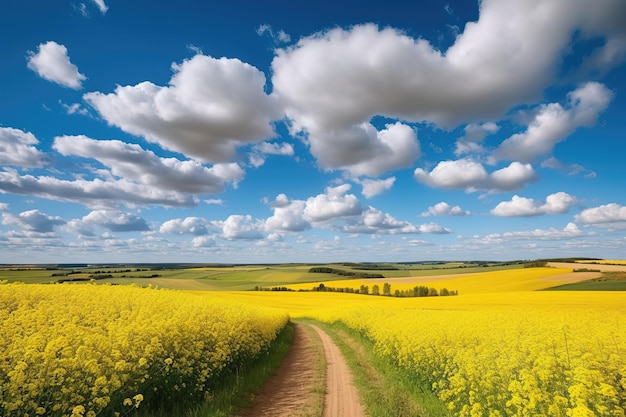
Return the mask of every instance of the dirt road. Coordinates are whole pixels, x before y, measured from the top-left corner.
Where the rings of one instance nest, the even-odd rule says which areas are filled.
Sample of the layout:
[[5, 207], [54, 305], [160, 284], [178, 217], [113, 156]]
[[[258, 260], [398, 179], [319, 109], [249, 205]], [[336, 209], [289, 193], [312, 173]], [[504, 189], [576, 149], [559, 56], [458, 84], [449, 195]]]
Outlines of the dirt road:
[[315, 325], [311, 325], [321, 339], [324, 348], [327, 364], [327, 388], [325, 397], [324, 412], [323, 417], [363, 417], [364, 415], [360, 402], [358, 392], [352, 382], [352, 375], [339, 349], [328, 335]]
[[[319, 417], [319, 406], [320, 396], [314, 393], [317, 370], [315, 360], [316, 354], [311, 337], [302, 324], [295, 324], [295, 334], [292, 348], [274, 376], [268, 382], [263, 390], [255, 400], [253, 407], [239, 414], [244, 417]], [[326, 390], [324, 397], [323, 417], [364, 417], [356, 388], [352, 385], [350, 372], [340, 351], [328, 335], [316, 326], [310, 325], [321, 340], [327, 365], [326, 372]]]

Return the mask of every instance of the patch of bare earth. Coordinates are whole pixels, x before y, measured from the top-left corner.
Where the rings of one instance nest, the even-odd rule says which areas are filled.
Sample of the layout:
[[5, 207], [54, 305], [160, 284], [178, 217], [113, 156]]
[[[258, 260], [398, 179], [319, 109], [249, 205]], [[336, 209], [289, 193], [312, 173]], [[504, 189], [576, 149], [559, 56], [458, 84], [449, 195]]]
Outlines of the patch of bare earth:
[[315, 348], [316, 341], [311, 339], [317, 335], [325, 356], [326, 366], [326, 387], [324, 397], [323, 417], [365, 417], [356, 388], [352, 383], [352, 375], [339, 349], [328, 335], [316, 326], [310, 325], [314, 332], [309, 332], [305, 329], [303, 324], [295, 324], [295, 332], [293, 345], [287, 356], [275, 374], [266, 385], [261, 393], [255, 398], [253, 406], [239, 414], [242, 417], [319, 417], [321, 408], [319, 404], [322, 400], [315, 390], [319, 372]]
[[326, 357], [327, 365], [327, 389], [325, 397], [324, 410], [323, 417], [364, 417], [365, 415], [360, 401], [358, 392], [352, 381], [352, 375], [348, 366], [339, 349], [329, 336], [317, 326], [311, 325], [321, 339]]
[[302, 324], [295, 324], [294, 340], [290, 350], [276, 372], [265, 385], [262, 391], [254, 400], [252, 407], [240, 413], [240, 417], [299, 417], [310, 416], [310, 410], [316, 408], [315, 402], [320, 401], [314, 391], [314, 386], [316, 378], [316, 356], [311, 338], [308, 332], [304, 329]]

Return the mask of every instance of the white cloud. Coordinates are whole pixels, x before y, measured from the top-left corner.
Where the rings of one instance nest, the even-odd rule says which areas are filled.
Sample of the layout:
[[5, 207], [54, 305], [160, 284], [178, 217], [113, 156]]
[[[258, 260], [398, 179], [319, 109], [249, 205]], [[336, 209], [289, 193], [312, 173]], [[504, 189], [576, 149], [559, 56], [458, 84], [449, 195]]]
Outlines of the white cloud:
[[458, 139], [456, 143], [455, 155], [459, 156], [463, 154], [474, 153], [481, 153], [485, 151], [481, 143], [488, 134], [494, 134], [499, 130], [499, 126], [497, 124], [490, 122], [480, 124], [468, 124], [464, 129], [465, 135]]
[[258, 27], [256, 31], [259, 36], [262, 36], [266, 34], [277, 44], [280, 43], [287, 43], [291, 41], [291, 36], [281, 29], [277, 32], [274, 31], [271, 25], [267, 24], [263, 24]]
[[521, 197], [514, 195], [510, 201], [504, 201], [498, 204], [491, 212], [494, 215], [504, 217], [522, 217], [537, 216], [547, 214], [563, 214], [568, 212], [570, 207], [577, 202], [576, 198], [564, 192], [559, 192], [548, 196], [545, 202], [537, 202], [532, 199]]
[[28, 53], [28, 68], [36, 72], [40, 77], [52, 82], [74, 89], [78, 89], [82, 88], [82, 81], [86, 80], [86, 76], [80, 73], [75, 65], [71, 63], [65, 46], [52, 41], [47, 42], [39, 45], [37, 53], [30, 51]]
[[511, 191], [519, 189], [526, 185], [526, 184], [537, 180], [538, 178], [534, 170], [530, 164], [523, 164], [519, 162], [512, 162], [509, 166], [495, 171], [490, 176], [484, 188], [493, 191]]
[[14, 170], [6, 168], [0, 172], [0, 191], [14, 194], [35, 196], [60, 201], [78, 202], [91, 207], [114, 207], [120, 205], [131, 205], [150, 204], [174, 207], [188, 207], [197, 205], [199, 200], [195, 196], [174, 191], [162, 190], [123, 179], [117, 180], [102, 180], [97, 178], [92, 180], [65, 180], [47, 176], [20, 175]]
[[320, 166], [328, 170], [339, 169], [344, 169], [354, 176], [368, 176], [375, 177], [389, 171], [411, 166], [421, 155], [420, 147], [415, 130], [409, 126], [398, 122], [394, 124], [388, 124], [385, 128], [379, 131], [371, 123], [356, 124], [345, 128], [323, 129], [310, 128], [308, 136], [311, 152], [317, 159]]
[[34, 210], [25, 211], [16, 216], [9, 213], [2, 213], [3, 221], [1, 222], [5, 225], [16, 225], [28, 232], [33, 232], [37, 234], [45, 234], [52, 233], [55, 227], [66, 223], [61, 217], [48, 215], [36, 209]]
[[249, 157], [250, 159], [250, 164], [255, 167], [259, 167], [265, 163], [265, 155], [272, 155], [293, 156], [294, 152], [293, 145], [286, 143], [273, 143], [263, 142], [254, 146], [252, 151]]
[[404, 234], [419, 233], [418, 228], [410, 223], [405, 221], [400, 221], [396, 219], [388, 213], [384, 213], [379, 210], [372, 207], [368, 207], [359, 218], [349, 221], [347, 225], [343, 227], [343, 231], [347, 233], [370, 234]]
[[562, 229], [551, 228], [547, 229], [536, 229], [528, 231], [520, 231], [490, 234], [483, 237], [474, 237], [479, 243], [490, 244], [500, 244], [508, 241], [521, 240], [543, 240], [547, 241], [554, 240], [564, 240], [577, 238], [585, 235], [574, 223], [569, 223]]
[[432, 223], [424, 224], [420, 225], [418, 229], [420, 233], [441, 234], [448, 234], [453, 232], [450, 229], [443, 227], [435, 223], [431, 222]]
[[223, 190], [227, 182], [236, 183], [243, 178], [244, 172], [236, 163], [222, 164], [217, 164], [209, 168], [198, 162], [190, 160], [182, 161], [175, 158], [160, 158], [151, 151], [147, 151], [135, 144], [130, 144], [115, 140], [97, 140], [82, 136], [63, 136], [55, 138], [53, 148], [61, 154], [95, 159], [110, 168], [111, 172], [114, 176], [124, 178], [143, 185], [165, 190], [187, 193], [215, 194]]
[[538, 156], [551, 153], [556, 144], [564, 140], [579, 127], [595, 125], [598, 114], [605, 110], [612, 98], [613, 94], [605, 85], [595, 82], [590, 82], [568, 94], [568, 106], [564, 107], [557, 103], [543, 105], [525, 132], [516, 134], [507, 139], [494, 151], [493, 158], [497, 160], [513, 160], [525, 162], [533, 162]]
[[626, 222], [626, 207], [615, 203], [611, 203], [609, 204], [603, 205], [596, 207], [583, 210], [580, 214], [575, 217], [576, 222], [592, 225], [608, 225], [620, 222]]
[[306, 205], [303, 211], [304, 217], [308, 222], [322, 222], [344, 217], [348, 217], [360, 215], [362, 211], [361, 205], [357, 197], [352, 194], [346, 194], [351, 188], [350, 184], [345, 184], [335, 187], [326, 187], [326, 194], [320, 194], [314, 197], [309, 197], [306, 202]]
[[463, 216], [470, 215], [471, 213], [462, 209], [459, 205], [454, 206], [450, 206], [447, 202], [440, 202], [430, 207], [426, 211], [421, 214], [422, 217], [435, 216]]
[[114, 93], [106, 94], [95, 92], [85, 94], [84, 99], [97, 110], [108, 123], [119, 127], [129, 133], [145, 137], [149, 141], [168, 149], [208, 162], [227, 162], [235, 156], [237, 147], [276, 136], [271, 123], [282, 116], [275, 99], [264, 93], [265, 75], [256, 68], [237, 59], [217, 59], [203, 55], [197, 55], [181, 64], [173, 64], [174, 75], [166, 88], [147, 82], [143, 82], [134, 86], [118, 86]]
[[482, 164], [467, 158], [457, 160], [441, 161], [430, 173], [421, 168], [414, 169], [414, 178], [418, 181], [434, 188], [451, 189], [464, 189], [470, 192], [478, 190], [486, 190], [494, 192], [510, 191], [521, 188], [528, 183], [536, 180], [537, 176], [531, 165], [514, 162], [507, 167], [500, 169], [488, 175]]
[[221, 199], [207, 199], [202, 201], [204, 201], [204, 203], [211, 205], [217, 205], [224, 206], [225, 204], [223, 200]]
[[104, 0], [92, 0], [93, 3], [95, 3], [99, 10], [103, 15], [108, 11], [108, 7], [105, 3]]
[[420, 168], [415, 169], [414, 176], [416, 180], [435, 188], [452, 189], [461, 189], [478, 188], [487, 180], [488, 176], [487, 172], [481, 164], [470, 159], [466, 159], [441, 161], [430, 173]]
[[310, 223], [304, 217], [304, 211], [307, 204], [301, 200], [288, 201], [286, 195], [280, 194], [272, 205], [274, 209], [274, 215], [265, 220], [265, 229], [269, 232], [297, 232], [305, 230], [311, 227]]
[[390, 177], [383, 180], [365, 179], [355, 181], [359, 184], [363, 186], [362, 193], [368, 199], [381, 194], [386, 191], [392, 188], [395, 182], [396, 178], [394, 177]]
[[40, 143], [32, 133], [8, 127], [0, 127], [0, 165], [16, 166], [25, 168], [40, 167], [45, 155], [32, 145]]
[[79, 103], [67, 104], [59, 100], [59, 102], [63, 108], [64, 108], [68, 115], [72, 115], [77, 114], [87, 116], [85, 115], [89, 115], [89, 111], [85, 108]]
[[253, 220], [250, 215], [230, 215], [224, 222], [215, 222], [215, 224], [221, 226], [222, 230], [222, 236], [226, 239], [230, 240], [245, 239], [252, 240], [261, 239], [263, 236], [262, 232], [264, 229], [264, 222], [260, 220]]
[[113, 232], [122, 232], [145, 231], [151, 230], [144, 219], [132, 213], [107, 210], [95, 210], [82, 218], [82, 222], [101, 226]]
[[541, 167], [554, 169], [557, 170], [566, 171], [568, 176], [582, 175], [586, 178], [596, 178], [597, 174], [593, 171], [579, 164], [566, 164], [560, 161], [556, 157], [551, 157], [541, 163]]
[[188, 217], [184, 219], [172, 219], [167, 221], [162, 224], [159, 230], [160, 233], [169, 234], [190, 234], [200, 236], [208, 234], [211, 227], [210, 223], [205, 219], [198, 217]]
[[569, 46], [572, 34], [579, 28], [593, 30], [593, 35], [612, 39], [613, 33], [602, 25], [623, 7], [618, 0], [601, 0], [593, 5], [598, 17], [591, 23], [588, 4], [561, 0], [548, 3], [518, 0], [486, 0], [481, 2], [478, 22], [468, 22], [464, 30], [446, 52], [440, 52], [425, 40], [412, 38], [393, 28], [380, 29], [372, 24], [358, 25], [348, 29], [337, 28], [302, 39], [294, 46], [279, 50], [272, 64], [276, 91], [288, 105], [288, 114], [298, 128], [309, 130], [317, 125], [330, 128], [345, 127], [364, 122], [377, 115], [413, 121], [428, 121], [447, 126], [498, 117], [516, 105], [536, 99], [553, 78], [563, 53]]
[[197, 236], [192, 239], [192, 246], [195, 248], [209, 247], [213, 247], [217, 245], [216, 244], [215, 239], [211, 236]]

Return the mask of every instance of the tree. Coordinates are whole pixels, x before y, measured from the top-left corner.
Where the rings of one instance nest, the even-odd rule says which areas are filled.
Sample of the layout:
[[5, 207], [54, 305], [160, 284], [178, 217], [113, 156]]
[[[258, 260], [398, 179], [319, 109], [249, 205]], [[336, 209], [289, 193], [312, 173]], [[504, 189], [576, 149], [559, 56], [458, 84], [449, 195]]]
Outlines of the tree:
[[383, 295], [388, 296], [392, 295], [391, 294], [391, 285], [388, 283], [384, 283], [383, 286]]
[[372, 290], [372, 295], [380, 295], [380, 290], [378, 285], [373, 285]]

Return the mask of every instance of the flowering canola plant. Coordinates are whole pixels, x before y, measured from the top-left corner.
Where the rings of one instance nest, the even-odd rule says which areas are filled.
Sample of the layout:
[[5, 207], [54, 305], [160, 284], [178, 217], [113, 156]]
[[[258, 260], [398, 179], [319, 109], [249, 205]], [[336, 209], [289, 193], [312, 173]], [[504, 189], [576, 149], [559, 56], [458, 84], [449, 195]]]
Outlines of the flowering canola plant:
[[375, 342], [377, 352], [408, 372], [415, 380], [428, 385], [447, 405], [452, 415], [461, 417], [542, 416], [565, 417], [624, 417], [626, 408], [626, 296], [622, 293], [509, 292], [505, 293], [452, 297], [434, 297], [427, 299], [405, 299], [375, 310], [362, 305], [320, 308], [301, 315], [328, 322], [341, 322], [360, 331]]
[[8, 417], [38, 416], [105, 416], [124, 415], [143, 404], [172, 401], [186, 401], [193, 398], [210, 400], [211, 392], [222, 383], [225, 376], [239, 369], [266, 351], [288, 320], [288, 314], [279, 310], [222, 299], [218, 295], [200, 297], [178, 291], [149, 289], [130, 286], [0, 284], [0, 415]]

